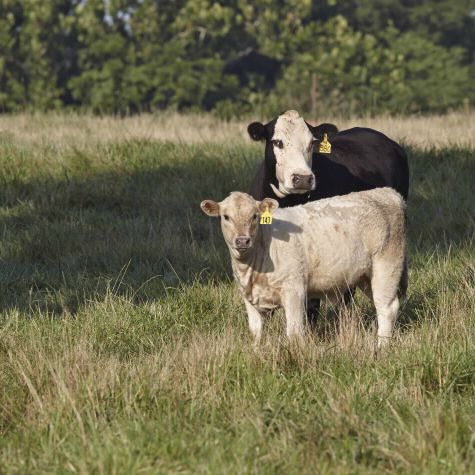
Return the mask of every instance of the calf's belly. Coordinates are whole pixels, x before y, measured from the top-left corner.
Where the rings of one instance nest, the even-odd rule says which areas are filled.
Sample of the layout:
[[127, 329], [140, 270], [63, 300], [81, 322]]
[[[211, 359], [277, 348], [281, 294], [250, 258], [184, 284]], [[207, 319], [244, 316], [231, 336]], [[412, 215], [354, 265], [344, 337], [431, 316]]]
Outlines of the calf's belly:
[[369, 258], [355, 254], [352, 260], [347, 258], [339, 259], [334, 259], [333, 262], [328, 262], [326, 266], [321, 263], [310, 270], [308, 281], [308, 296], [312, 298], [321, 298], [324, 296], [340, 296], [345, 294], [348, 289], [356, 287], [363, 281], [369, 277], [371, 265]]

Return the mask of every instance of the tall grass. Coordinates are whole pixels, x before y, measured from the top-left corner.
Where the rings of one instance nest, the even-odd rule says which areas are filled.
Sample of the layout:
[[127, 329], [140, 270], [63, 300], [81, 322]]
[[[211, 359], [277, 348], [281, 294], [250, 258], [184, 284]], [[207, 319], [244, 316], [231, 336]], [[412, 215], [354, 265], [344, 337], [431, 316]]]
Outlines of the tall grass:
[[[98, 122], [86, 117], [63, 117], [62, 127], [77, 138], [54, 136], [55, 117], [32, 117], [29, 133], [11, 132], [26, 117], [1, 118], [0, 151], [0, 388], [0, 473], [470, 473], [475, 471], [475, 292], [474, 201], [475, 163], [473, 144], [432, 147], [409, 145], [412, 184], [409, 204], [410, 284], [392, 347], [377, 359], [373, 358], [374, 310], [361, 294], [352, 313], [325, 305], [316, 332], [300, 347], [286, 342], [281, 313], [267, 323], [263, 345], [254, 351], [248, 335], [245, 312], [231, 278], [228, 259], [217, 223], [202, 215], [198, 205], [203, 198], [221, 199], [231, 190], [246, 189], [262, 153], [261, 147], [238, 140], [182, 141], [123, 135], [123, 121], [103, 119], [111, 130], [96, 129]], [[154, 117], [131, 119], [153, 126]], [[184, 118], [193, 137], [193, 119]], [[438, 117], [426, 139], [437, 132]]]

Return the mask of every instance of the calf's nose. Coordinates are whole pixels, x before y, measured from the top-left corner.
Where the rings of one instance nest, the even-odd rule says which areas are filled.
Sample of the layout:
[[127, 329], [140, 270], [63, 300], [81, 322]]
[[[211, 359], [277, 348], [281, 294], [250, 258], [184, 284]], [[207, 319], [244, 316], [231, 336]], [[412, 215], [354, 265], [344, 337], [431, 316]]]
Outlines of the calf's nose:
[[246, 248], [250, 246], [251, 238], [249, 237], [243, 236], [241, 236], [235, 239], [236, 247], [239, 248]]
[[293, 174], [292, 177], [292, 184], [294, 188], [301, 189], [309, 189], [309, 190], [313, 187], [314, 183], [314, 177], [312, 174], [306, 175], [297, 174]]

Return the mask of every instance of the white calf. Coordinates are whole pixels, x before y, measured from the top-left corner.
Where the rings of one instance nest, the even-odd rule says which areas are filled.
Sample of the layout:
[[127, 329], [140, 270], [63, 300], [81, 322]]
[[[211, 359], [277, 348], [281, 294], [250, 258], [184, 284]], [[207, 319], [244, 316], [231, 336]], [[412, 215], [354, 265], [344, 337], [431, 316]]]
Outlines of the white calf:
[[[209, 200], [201, 202], [202, 211], [211, 216], [220, 216], [223, 234], [230, 252], [233, 270], [248, 313], [250, 330], [258, 343], [262, 333], [262, 314], [282, 306], [285, 310], [288, 337], [303, 334], [306, 299], [344, 295], [348, 289], [357, 286], [370, 291], [377, 311], [378, 327], [378, 344], [382, 345], [392, 334], [399, 307], [398, 288], [407, 286], [405, 204], [401, 196], [391, 188], [379, 188], [321, 200], [290, 208], [279, 209], [276, 200], [267, 198], [260, 202], [245, 193], [235, 192], [219, 203]], [[267, 209], [273, 213], [272, 225], [259, 225], [260, 215]]]

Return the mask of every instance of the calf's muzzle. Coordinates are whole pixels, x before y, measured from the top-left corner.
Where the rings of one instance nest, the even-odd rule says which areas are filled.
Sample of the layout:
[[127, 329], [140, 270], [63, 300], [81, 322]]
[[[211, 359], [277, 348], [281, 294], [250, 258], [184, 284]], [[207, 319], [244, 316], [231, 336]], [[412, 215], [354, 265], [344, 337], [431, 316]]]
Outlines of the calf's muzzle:
[[235, 239], [235, 247], [239, 249], [245, 249], [249, 248], [251, 242], [251, 238], [246, 236], [240, 236]]

